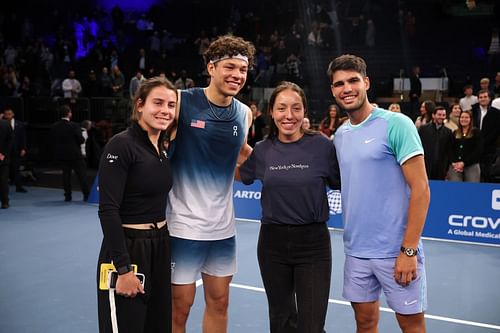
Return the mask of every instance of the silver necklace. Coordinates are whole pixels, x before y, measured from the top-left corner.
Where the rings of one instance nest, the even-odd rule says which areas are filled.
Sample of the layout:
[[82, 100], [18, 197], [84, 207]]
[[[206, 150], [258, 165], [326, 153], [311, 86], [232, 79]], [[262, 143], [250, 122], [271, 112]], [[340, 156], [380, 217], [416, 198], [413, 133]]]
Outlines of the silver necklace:
[[210, 112], [214, 118], [221, 121], [225, 121], [230, 120], [232, 116], [235, 112], [234, 102], [234, 98], [231, 99], [231, 104], [226, 108], [225, 109], [223, 113], [222, 112], [223, 117], [219, 116], [216, 111], [213, 107], [211, 102], [209, 100], [206, 91], [206, 89], [203, 89], [203, 93], [205, 97], [207, 103], [209, 107]]

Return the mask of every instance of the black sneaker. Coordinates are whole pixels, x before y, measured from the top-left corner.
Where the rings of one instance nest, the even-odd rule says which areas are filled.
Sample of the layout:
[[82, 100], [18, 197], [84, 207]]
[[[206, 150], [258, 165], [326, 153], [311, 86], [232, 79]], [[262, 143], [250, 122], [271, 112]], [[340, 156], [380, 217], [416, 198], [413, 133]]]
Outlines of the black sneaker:
[[25, 187], [20, 186], [18, 187], [16, 187], [16, 192], [22, 193], [26, 193], [28, 192], [27, 189], [23, 188]]
[[9, 203], [4, 202], [4, 203], [1, 204], [1, 209], [8, 209], [10, 207]]
[[64, 201], [68, 202], [72, 201], [72, 197], [68, 196], [66, 196], [64, 200]]

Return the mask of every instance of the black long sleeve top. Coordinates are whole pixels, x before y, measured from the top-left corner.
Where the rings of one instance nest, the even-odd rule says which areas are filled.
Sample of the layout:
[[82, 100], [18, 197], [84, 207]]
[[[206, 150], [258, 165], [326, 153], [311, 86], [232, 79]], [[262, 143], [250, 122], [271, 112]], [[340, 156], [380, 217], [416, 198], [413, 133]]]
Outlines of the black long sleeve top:
[[146, 131], [141, 128], [138, 123], [134, 123], [130, 128], [114, 136], [105, 147], [101, 158], [99, 170], [99, 189], [100, 193], [99, 208], [99, 216], [105, 240], [111, 250], [111, 257], [116, 268], [130, 264], [130, 258], [126, 246], [122, 224], [139, 224], [163, 221], [165, 217], [167, 195], [172, 185], [172, 178], [170, 162], [165, 151], [159, 142], [160, 155], [149, 139]]
[[482, 152], [482, 136], [480, 130], [476, 128], [472, 128], [472, 136], [469, 138], [466, 137], [456, 138], [454, 131], [451, 146], [451, 157], [450, 155], [451, 162], [463, 162], [466, 167], [476, 163], [479, 163]]

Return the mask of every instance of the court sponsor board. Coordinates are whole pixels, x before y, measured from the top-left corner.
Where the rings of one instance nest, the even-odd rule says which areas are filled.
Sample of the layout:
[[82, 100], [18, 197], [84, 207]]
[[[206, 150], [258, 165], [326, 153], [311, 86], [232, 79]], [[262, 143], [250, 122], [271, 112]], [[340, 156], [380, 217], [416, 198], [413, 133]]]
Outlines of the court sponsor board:
[[[500, 184], [446, 182], [442, 181], [430, 181], [431, 195], [431, 201], [423, 234], [426, 237], [449, 240], [500, 245]], [[260, 198], [261, 194], [261, 182], [256, 182], [250, 186], [246, 186], [239, 182], [235, 182], [233, 195], [235, 207], [235, 214], [237, 218], [243, 219], [260, 220], [261, 216]], [[342, 228], [342, 216], [341, 195], [339, 191], [327, 190], [330, 212], [329, 226], [335, 228]]]

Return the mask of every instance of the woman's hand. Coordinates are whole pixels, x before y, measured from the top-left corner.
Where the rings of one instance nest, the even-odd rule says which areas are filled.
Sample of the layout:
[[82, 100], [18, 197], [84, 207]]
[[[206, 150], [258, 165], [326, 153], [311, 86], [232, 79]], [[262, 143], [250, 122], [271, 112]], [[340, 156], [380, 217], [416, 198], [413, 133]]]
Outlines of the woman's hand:
[[116, 286], [116, 293], [121, 296], [134, 298], [138, 293], [145, 294], [144, 289], [139, 280], [131, 270], [130, 272], [118, 276]]

